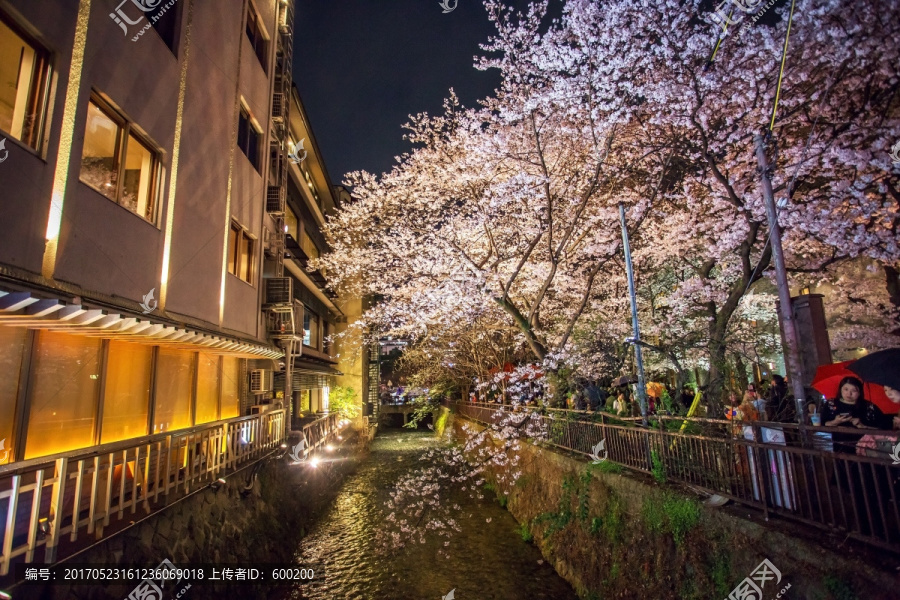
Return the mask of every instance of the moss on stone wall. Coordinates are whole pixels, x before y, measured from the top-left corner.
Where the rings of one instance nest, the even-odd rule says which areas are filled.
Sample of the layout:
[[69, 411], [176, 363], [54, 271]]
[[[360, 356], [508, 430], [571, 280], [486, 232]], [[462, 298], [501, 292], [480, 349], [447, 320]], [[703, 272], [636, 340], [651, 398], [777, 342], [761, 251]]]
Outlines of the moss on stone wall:
[[[520, 523], [522, 539], [531, 537], [557, 572], [571, 583], [582, 599], [634, 598], [675, 599], [724, 598], [766, 558], [782, 572], [780, 586], [791, 585], [789, 598], [882, 598], [896, 576], [894, 571], [879, 567], [871, 560], [849, 557], [846, 552], [835, 552], [809, 537], [789, 536], [790, 526], [782, 520], [776, 528], [745, 518], [749, 511], [730, 507], [717, 509], [703, 506], [692, 495], [680, 492], [674, 486], [657, 484], [651, 476], [630, 472], [619, 474], [622, 469], [607, 462], [592, 466], [583, 459], [529, 444], [521, 444], [523, 474], [509, 493], [508, 509]], [[452, 430], [457, 437], [465, 435], [460, 426], [465, 420], [457, 418]], [[780, 590], [771, 585], [764, 589], [766, 597], [774, 597]]]

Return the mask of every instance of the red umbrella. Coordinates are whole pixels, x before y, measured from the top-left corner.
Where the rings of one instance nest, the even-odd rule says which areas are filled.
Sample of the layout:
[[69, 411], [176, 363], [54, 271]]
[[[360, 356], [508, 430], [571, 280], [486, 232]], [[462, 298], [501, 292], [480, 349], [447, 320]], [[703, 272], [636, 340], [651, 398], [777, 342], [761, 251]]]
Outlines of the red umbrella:
[[[827, 399], [837, 398], [839, 392], [838, 387], [842, 378], [849, 377], [861, 378], [846, 367], [855, 361], [846, 361], [827, 365], [819, 366], [811, 385], [815, 389], [824, 394]], [[864, 381], [864, 398], [874, 404], [886, 414], [892, 414], [898, 412], [898, 405], [891, 401], [885, 394], [883, 386]]]

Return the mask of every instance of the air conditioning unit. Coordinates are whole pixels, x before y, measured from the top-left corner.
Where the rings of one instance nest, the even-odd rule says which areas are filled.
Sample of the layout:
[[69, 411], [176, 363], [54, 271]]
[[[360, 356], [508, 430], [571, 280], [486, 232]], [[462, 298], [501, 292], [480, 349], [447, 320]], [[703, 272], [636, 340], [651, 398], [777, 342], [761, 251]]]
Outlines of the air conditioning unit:
[[292, 278], [288, 277], [273, 277], [265, 279], [266, 285], [266, 304], [271, 305], [286, 305], [293, 306]]
[[266, 369], [258, 369], [250, 371], [250, 391], [254, 394], [261, 394], [271, 392], [273, 388], [273, 371]]

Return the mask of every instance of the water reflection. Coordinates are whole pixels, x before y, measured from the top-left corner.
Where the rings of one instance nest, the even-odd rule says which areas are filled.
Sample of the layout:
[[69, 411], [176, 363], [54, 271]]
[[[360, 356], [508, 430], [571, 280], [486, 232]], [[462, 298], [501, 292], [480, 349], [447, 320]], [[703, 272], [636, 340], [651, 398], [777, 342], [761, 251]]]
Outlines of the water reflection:
[[[431, 598], [438, 600], [455, 588], [455, 599], [530, 599], [576, 600], [575, 592], [542, 558], [538, 549], [522, 541], [516, 530], [518, 526], [513, 517], [485, 492], [485, 500], [459, 500], [462, 510], [458, 516], [462, 531], [453, 536], [448, 547], [444, 547], [445, 540], [433, 536], [423, 544], [412, 544], [388, 555], [375, 543], [376, 528], [386, 516], [385, 504], [392, 488], [401, 476], [418, 468], [421, 454], [442, 444], [430, 431], [416, 432], [401, 430], [381, 433], [373, 443], [370, 457], [343, 484], [333, 504], [298, 548], [295, 559], [300, 563], [321, 565], [314, 582], [295, 588], [289, 598], [317, 600], [349, 599], [370, 600], [418, 600]], [[449, 557], [439, 556], [439, 550], [447, 550]]]

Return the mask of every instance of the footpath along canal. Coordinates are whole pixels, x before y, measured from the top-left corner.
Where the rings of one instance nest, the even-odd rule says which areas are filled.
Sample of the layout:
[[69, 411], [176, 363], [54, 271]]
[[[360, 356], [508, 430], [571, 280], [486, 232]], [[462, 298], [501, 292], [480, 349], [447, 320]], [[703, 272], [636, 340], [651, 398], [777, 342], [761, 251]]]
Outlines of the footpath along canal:
[[460, 493], [458, 521], [462, 530], [453, 534], [446, 547], [444, 539], [431, 534], [424, 544], [412, 543], [399, 550], [388, 551], [376, 541], [376, 533], [390, 512], [385, 504], [400, 478], [422, 466], [419, 459], [426, 452], [449, 442], [437, 438], [430, 431], [387, 430], [380, 432], [372, 443], [370, 456], [341, 485], [331, 506], [325, 510], [300, 544], [295, 555], [296, 562], [316, 566], [316, 574], [312, 582], [296, 587], [284, 598], [318, 600], [439, 600], [454, 590], [454, 600], [480, 599], [576, 600], [575, 591], [544, 561], [537, 547], [521, 539], [515, 519], [496, 501], [493, 493], [486, 492], [481, 500]]

